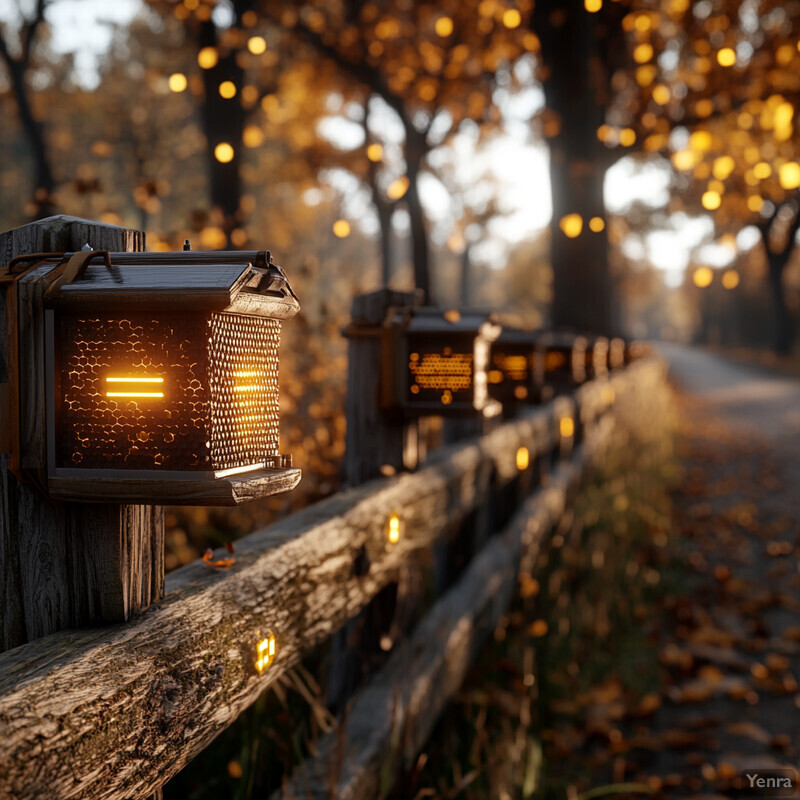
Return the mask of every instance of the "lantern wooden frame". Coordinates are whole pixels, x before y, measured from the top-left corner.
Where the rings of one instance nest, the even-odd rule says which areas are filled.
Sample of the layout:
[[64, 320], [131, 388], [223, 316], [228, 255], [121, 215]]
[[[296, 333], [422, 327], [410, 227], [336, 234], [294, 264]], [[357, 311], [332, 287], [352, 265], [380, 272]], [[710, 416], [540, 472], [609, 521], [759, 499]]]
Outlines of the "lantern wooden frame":
[[540, 402], [543, 383], [543, 351], [541, 345], [542, 333], [533, 331], [528, 331], [504, 326], [500, 335], [490, 346], [490, 364], [488, 372], [489, 395], [505, 406], [535, 403]]
[[487, 378], [490, 345], [500, 334], [501, 328], [487, 313], [450, 311], [424, 307], [404, 310], [390, 309], [382, 328], [382, 346], [381, 405], [386, 413], [407, 416], [492, 417], [500, 413], [501, 405], [489, 396]]

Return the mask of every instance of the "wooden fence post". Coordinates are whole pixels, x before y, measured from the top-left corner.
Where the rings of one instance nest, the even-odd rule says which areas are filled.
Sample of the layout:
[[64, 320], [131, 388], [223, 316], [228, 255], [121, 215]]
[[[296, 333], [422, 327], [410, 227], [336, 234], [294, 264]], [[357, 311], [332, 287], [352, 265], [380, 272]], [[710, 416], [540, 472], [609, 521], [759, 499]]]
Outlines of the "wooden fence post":
[[[418, 422], [389, 417], [382, 411], [380, 400], [381, 350], [380, 330], [390, 308], [407, 308], [421, 305], [420, 294], [383, 289], [354, 297], [351, 312], [351, 322], [344, 333], [348, 340], [348, 376], [346, 406], [345, 484], [355, 486], [378, 477], [415, 468], [422, 456]], [[398, 586], [390, 584], [356, 617], [348, 622], [333, 638], [332, 661], [328, 679], [328, 704], [339, 712], [360, 683], [362, 657], [374, 648], [374, 642], [366, 641], [365, 634], [392, 622]]]
[[[65, 628], [124, 621], [164, 596], [164, 536], [162, 507], [57, 502], [48, 498], [31, 483], [20, 482], [10, 471], [8, 452], [0, 453], [0, 652]], [[144, 251], [145, 235], [141, 231], [65, 216], [54, 216], [0, 234], [0, 267], [16, 256], [42, 252], [78, 252], [84, 245], [115, 251]], [[6, 292], [0, 287], [0, 390], [7, 386], [9, 358], [6, 324]], [[34, 364], [20, 363], [20, 371], [33, 369]], [[42, 351], [35, 356], [44, 359]]]
[[417, 294], [384, 289], [354, 297], [351, 314], [351, 323], [345, 331], [348, 341], [348, 377], [346, 407], [346, 421], [345, 482], [352, 487], [382, 475], [415, 467], [419, 461], [418, 425], [414, 422], [387, 418], [380, 405], [381, 344], [379, 332], [389, 309], [414, 307], [421, 304], [421, 297]]

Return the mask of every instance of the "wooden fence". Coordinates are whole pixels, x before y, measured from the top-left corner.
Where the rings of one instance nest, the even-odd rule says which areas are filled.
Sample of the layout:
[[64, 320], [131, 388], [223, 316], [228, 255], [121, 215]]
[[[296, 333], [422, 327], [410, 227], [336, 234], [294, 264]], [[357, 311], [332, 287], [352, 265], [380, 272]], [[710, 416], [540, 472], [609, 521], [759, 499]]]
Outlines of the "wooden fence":
[[[458, 581], [439, 601], [355, 700], [346, 723], [293, 778], [288, 796], [327, 798], [333, 785], [341, 798], [369, 798], [380, 781], [409, 762], [423, 744], [441, 708], [460, 683], [476, 649], [507, 606], [514, 590], [516, 572], [545, 542], [616, 428], [647, 413], [647, 399], [663, 389], [663, 367], [649, 358], [535, 409], [479, 438], [435, 452], [419, 471], [375, 480], [336, 495], [237, 542], [237, 563], [229, 572], [213, 573], [195, 563], [167, 575], [165, 598], [128, 624], [55, 633], [0, 655], [0, 797], [87, 799], [142, 797], [155, 792], [227, 726], [281, 674], [360, 611], [415, 553], [427, 547], [519, 475], [516, 452], [522, 446], [546, 465], [563, 448], [544, 484], [526, 498], [500, 536], [492, 536]], [[583, 420], [583, 444], [571, 449], [561, 440], [559, 421], [567, 416]], [[261, 675], [256, 668], [257, 646], [270, 632], [278, 643], [275, 660]], [[388, 545], [384, 525], [392, 512], [402, 520], [402, 533], [397, 543]], [[368, 571], [353, 567], [367, 555]]]
[[[343, 663], [359, 659], [338, 632], [424, 552], [437, 547], [438, 567], [449, 559], [441, 543], [478, 519], [484, 529], [469, 542], [471, 560], [457, 580], [437, 574], [441, 595], [413, 631], [399, 639], [386, 663], [354, 697], [345, 720], [286, 784], [284, 797], [366, 799], [390, 783], [422, 747], [441, 709], [459, 686], [474, 655], [511, 601], [519, 570], [530, 571], [551, 530], [565, 517], [580, 487], [613, 439], [624, 439], [636, 423], [651, 422], [655, 400], [663, 395], [663, 367], [655, 358], [639, 361], [473, 438], [435, 451], [424, 461], [417, 423], [391, 423], [375, 406], [380, 349], [372, 333], [388, 306], [417, 302], [413, 296], [384, 292], [362, 297], [354, 305], [349, 375], [347, 476], [356, 486], [238, 541], [235, 567], [219, 573], [195, 563], [168, 574], [163, 594], [163, 512], [155, 507], [54, 503], [10, 474], [6, 454], [0, 454], [0, 574], [3, 605], [0, 664], [0, 797], [94, 800], [153, 796], [285, 671], [330, 637]], [[0, 262], [22, 252], [80, 249], [83, 243], [123, 250], [144, 248], [142, 233], [60, 216], [0, 235]], [[5, 340], [4, 302], [0, 302], [0, 391], [7, 383], [10, 351]], [[258, 668], [260, 645], [274, 639], [275, 658]], [[396, 536], [387, 537], [388, 519], [397, 519]]]

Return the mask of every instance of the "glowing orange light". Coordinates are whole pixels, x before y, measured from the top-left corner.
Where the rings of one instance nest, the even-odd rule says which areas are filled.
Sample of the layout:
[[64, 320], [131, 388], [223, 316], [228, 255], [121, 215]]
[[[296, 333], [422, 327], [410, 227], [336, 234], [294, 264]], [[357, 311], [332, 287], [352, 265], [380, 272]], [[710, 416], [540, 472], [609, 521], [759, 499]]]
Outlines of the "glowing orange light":
[[559, 226], [564, 234], [569, 238], [576, 238], [581, 234], [583, 227], [583, 220], [580, 214], [576, 213], [572, 213], [562, 217], [559, 223]]
[[796, 162], [788, 162], [780, 166], [778, 173], [780, 183], [783, 188], [788, 190], [800, 187], [800, 165]]
[[149, 391], [141, 391], [138, 387], [139, 384], [163, 384], [164, 379], [160, 377], [108, 377], [105, 379], [107, 384], [125, 384], [126, 390], [122, 391], [107, 391], [104, 396], [112, 398], [118, 397], [143, 398], [164, 398], [164, 392]]
[[652, 94], [653, 100], [660, 105], [666, 105], [669, 101], [671, 97], [671, 91], [665, 84], [659, 84], [653, 88]]
[[445, 311], [443, 315], [446, 321], [452, 323], [456, 323], [461, 320], [461, 316], [460, 312], [456, 309], [452, 309]]
[[228, 163], [233, 160], [235, 153], [234, 148], [228, 142], [222, 142], [215, 146], [214, 154], [216, 159], [221, 163]]
[[724, 67], [729, 67], [734, 65], [736, 61], [736, 52], [731, 48], [722, 48], [717, 54], [717, 59], [719, 64]]
[[247, 45], [248, 49], [252, 54], [257, 55], [263, 54], [267, 48], [266, 40], [260, 36], [253, 36], [248, 40]]
[[589, 222], [589, 227], [592, 232], [598, 233], [603, 231], [605, 227], [605, 221], [600, 217], [592, 217]]
[[696, 269], [693, 274], [693, 281], [696, 286], [700, 288], [706, 288], [713, 282], [713, 271], [708, 266], [703, 266]]
[[530, 461], [528, 449], [523, 446], [518, 448], [516, 455], [516, 465], [518, 470], [522, 471], [528, 468]]
[[560, 435], [564, 438], [572, 437], [574, 434], [574, 420], [570, 417], [563, 417], [560, 421]]
[[340, 218], [339, 220], [335, 221], [332, 228], [334, 235], [340, 238], [346, 238], [351, 233], [351, 227], [348, 221]]
[[437, 19], [435, 23], [435, 30], [438, 36], [443, 37], [447, 37], [451, 35], [454, 27], [452, 19], [446, 16], [442, 16]]
[[379, 162], [383, 155], [383, 146], [377, 143], [372, 143], [367, 148], [367, 158], [372, 162]]
[[734, 289], [739, 285], [740, 281], [739, 273], [736, 270], [732, 269], [725, 272], [722, 277], [722, 283], [724, 288], [729, 289]]
[[387, 189], [387, 195], [390, 199], [397, 200], [403, 197], [406, 193], [410, 184], [409, 180], [406, 176], [402, 176], [393, 182]]
[[517, 28], [521, 23], [522, 18], [520, 12], [516, 9], [509, 9], [504, 12], [502, 18], [505, 27], [511, 29]]
[[276, 639], [271, 633], [265, 638], [260, 640], [257, 644], [256, 650], [257, 652], [257, 660], [255, 663], [256, 668], [260, 674], [274, 661], [276, 650]]
[[396, 513], [392, 513], [389, 518], [386, 527], [386, 533], [387, 539], [391, 544], [395, 544], [399, 541], [401, 530], [400, 518]]
[[212, 69], [218, 62], [219, 57], [216, 48], [208, 45], [200, 50], [197, 57], [198, 65], [203, 69]]
[[701, 202], [704, 208], [708, 210], [715, 210], [719, 208], [721, 204], [721, 197], [718, 191], [709, 190], [702, 195]]
[[226, 80], [219, 84], [218, 89], [220, 96], [226, 99], [232, 99], [237, 94], [237, 87], [232, 81]]
[[171, 91], [175, 93], [182, 93], [187, 87], [187, 77], [182, 73], [173, 73], [168, 80], [168, 84]]

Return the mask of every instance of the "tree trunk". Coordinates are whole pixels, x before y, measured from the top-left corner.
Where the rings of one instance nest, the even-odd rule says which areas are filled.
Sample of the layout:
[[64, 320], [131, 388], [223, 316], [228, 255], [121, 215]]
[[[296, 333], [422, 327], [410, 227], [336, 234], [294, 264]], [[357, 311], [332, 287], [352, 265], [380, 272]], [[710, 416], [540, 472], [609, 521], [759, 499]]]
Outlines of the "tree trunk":
[[415, 287], [423, 292], [425, 304], [430, 305], [433, 301], [431, 290], [428, 241], [424, 213], [419, 192], [418, 182], [423, 160], [427, 151], [425, 136], [415, 129], [409, 120], [403, 119], [406, 136], [406, 158], [409, 187], [405, 198], [410, 219], [412, 246], [412, 255], [415, 283]]
[[785, 355], [791, 352], [794, 339], [794, 324], [791, 312], [787, 303], [783, 282], [783, 275], [788, 259], [770, 253], [768, 258], [769, 270], [768, 279], [774, 305], [775, 319], [775, 328], [774, 351], [778, 354]]
[[33, 217], [38, 220], [55, 214], [55, 205], [53, 201], [53, 193], [55, 185], [52, 169], [44, 138], [43, 126], [34, 116], [30, 103], [25, 78], [25, 68], [21, 63], [12, 59], [5, 59], [18, 107], [21, 122], [33, 156], [35, 169], [34, 201], [37, 207]]
[[[219, 52], [219, 59], [216, 65], [210, 69], [202, 70], [205, 94], [202, 117], [205, 136], [210, 184], [210, 204], [221, 211], [223, 220], [222, 225], [230, 246], [230, 232], [241, 223], [240, 214], [241, 193], [240, 158], [245, 120], [245, 114], [239, 94], [243, 86], [244, 72], [236, 62], [236, 51], [224, 52], [218, 47], [216, 27], [210, 20], [202, 25], [199, 40], [199, 47], [216, 47]], [[220, 143], [228, 143], [233, 149], [233, 158], [225, 164], [216, 157], [215, 150]], [[238, 93], [231, 99], [224, 99], [219, 92], [219, 87], [225, 81], [232, 81]]]
[[[542, 0], [535, 5], [533, 24], [542, 44], [542, 56], [548, 75], [544, 83], [546, 100], [551, 116], [545, 123], [545, 133], [550, 140], [550, 168], [553, 215], [551, 226], [551, 245], [554, 291], [551, 322], [555, 327], [567, 326], [600, 334], [613, 333], [607, 235], [605, 228], [597, 233], [590, 231], [589, 222], [594, 216], [606, 221], [603, 187], [609, 155], [597, 137], [597, 130], [604, 121], [605, 67], [598, 52], [596, 35], [597, 15], [586, 13], [581, 4], [564, 5], [554, 0]], [[581, 227], [567, 236], [561, 226], [563, 218], [580, 214]]]
[[462, 308], [469, 307], [472, 294], [472, 266], [470, 249], [470, 245], [466, 243], [461, 255], [461, 276], [460, 299], [460, 304]]

